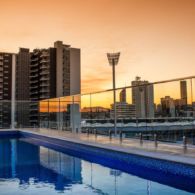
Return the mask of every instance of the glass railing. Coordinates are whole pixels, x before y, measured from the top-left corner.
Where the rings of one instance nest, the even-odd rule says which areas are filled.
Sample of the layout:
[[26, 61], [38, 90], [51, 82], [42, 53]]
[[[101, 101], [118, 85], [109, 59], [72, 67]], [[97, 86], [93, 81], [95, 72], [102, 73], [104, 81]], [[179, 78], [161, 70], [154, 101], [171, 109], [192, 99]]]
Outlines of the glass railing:
[[[155, 140], [167, 142], [183, 142], [183, 138], [187, 138], [189, 144], [195, 144], [195, 76], [152, 83], [143, 82], [139, 78], [130, 86], [116, 89], [116, 112], [114, 112], [113, 89], [93, 93], [89, 93], [51, 99], [47, 99], [40, 101], [20, 101], [16, 100], [15, 106], [14, 121], [15, 128], [38, 128], [75, 133], [92, 134], [106, 136], [114, 136], [129, 139]], [[11, 128], [11, 101], [0, 100], [0, 128]], [[116, 117], [116, 124], [113, 123]]]

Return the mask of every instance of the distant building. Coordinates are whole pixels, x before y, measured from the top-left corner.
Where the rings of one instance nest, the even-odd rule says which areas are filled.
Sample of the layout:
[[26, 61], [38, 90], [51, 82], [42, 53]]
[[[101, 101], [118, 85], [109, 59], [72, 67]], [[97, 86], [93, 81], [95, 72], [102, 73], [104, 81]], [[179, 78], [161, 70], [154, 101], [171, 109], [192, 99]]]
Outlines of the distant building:
[[[135, 107], [136, 106], [132, 104], [128, 104], [127, 102], [116, 102], [116, 111], [117, 119], [124, 119], [135, 118], [136, 116]], [[114, 118], [114, 104], [111, 104], [111, 108], [110, 117], [113, 118]]]
[[[126, 88], [122, 89], [119, 95], [120, 102], [116, 102], [116, 111], [117, 119], [134, 118], [135, 118], [135, 105], [129, 104], [127, 103], [126, 96], [126, 89], [124, 89]], [[114, 118], [114, 104], [111, 104], [111, 108], [110, 115], [111, 118]]]
[[121, 102], [126, 102], [126, 88], [125, 88], [123, 89], [122, 89], [119, 95], [120, 101]]
[[174, 100], [175, 110], [175, 114], [177, 117], [182, 116], [183, 116], [184, 108], [185, 110], [187, 108], [187, 104], [186, 106], [183, 99], [176, 99]]
[[169, 96], [165, 96], [164, 98], [161, 98], [162, 114], [162, 116], [173, 117], [175, 117], [175, 108], [174, 99]]
[[83, 119], [103, 119], [110, 118], [110, 109], [98, 106], [94, 107], [85, 107], [81, 110], [81, 114]]
[[195, 110], [195, 102], [192, 102], [192, 108], [194, 112]]
[[180, 81], [180, 94], [182, 102], [183, 105], [187, 105], [187, 81], [183, 80], [184, 81]]
[[135, 81], [132, 81], [132, 104], [134, 104], [135, 105], [136, 115], [137, 118], [153, 118], [154, 116], [154, 97], [153, 86], [151, 83], [150, 85], [148, 81], [142, 81], [140, 77], [136, 77]]
[[156, 106], [155, 113], [156, 118], [157, 117], [161, 116], [162, 112], [162, 105], [161, 104], [157, 104]]

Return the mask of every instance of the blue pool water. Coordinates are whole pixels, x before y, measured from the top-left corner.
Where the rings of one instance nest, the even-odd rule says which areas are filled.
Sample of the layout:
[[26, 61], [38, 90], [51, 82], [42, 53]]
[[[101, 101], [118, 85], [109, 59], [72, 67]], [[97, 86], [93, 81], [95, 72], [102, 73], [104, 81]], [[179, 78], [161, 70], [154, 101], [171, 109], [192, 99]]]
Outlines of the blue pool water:
[[[190, 178], [175, 176], [164, 173], [154, 172], [150, 173], [147, 169], [139, 170], [142, 174], [136, 175], [135, 171], [131, 172], [131, 168], [127, 171], [122, 171], [114, 168], [113, 164], [109, 166], [109, 165], [95, 163], [93, 159], [90, 161], [90, 157], [86, 160], [79, 158], [74, 155], [63, 153], [38, 145], [34, 140], [33, 142], [30, 138], [10, 139], [5, 138], [0, 140], [0, 195], [40, 195], [51, 195], [63, 193], [68, 194], [74, 194], [83, 195], [94, 194], [127, 195], [125, 194], [141, 195], [145, 194], [160, 195], [168, 194], [175, 195], [194, 194], [194, 188], [195, 182]], [[158, 183], [161, 182], [165, 184]]]

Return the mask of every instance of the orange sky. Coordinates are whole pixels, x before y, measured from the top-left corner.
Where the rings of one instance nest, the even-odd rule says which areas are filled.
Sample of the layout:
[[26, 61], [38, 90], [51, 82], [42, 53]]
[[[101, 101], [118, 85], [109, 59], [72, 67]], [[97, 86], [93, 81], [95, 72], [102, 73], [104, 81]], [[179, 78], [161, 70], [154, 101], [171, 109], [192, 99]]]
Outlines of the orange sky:
[[117, 69], [117, 87], [129, 85], [136, 75], [138, 75], [149, 81], [163, 80], [171, 78], [189, 76], [195, 74], [195, 0], [0, 0], [0, 51], [18, 52], [18, 47], [29, 47], [32, 49], [36, 47], [48, 47], [52, 46], [54, 41], [58, 40], [62, 40], [67, 44], [81, 48], [82, 56], [82, 92], [93, 91], [111, 88], [111, 67], [109, 67], [106, 57], [106, 52], [121, 51], [121, 57]]

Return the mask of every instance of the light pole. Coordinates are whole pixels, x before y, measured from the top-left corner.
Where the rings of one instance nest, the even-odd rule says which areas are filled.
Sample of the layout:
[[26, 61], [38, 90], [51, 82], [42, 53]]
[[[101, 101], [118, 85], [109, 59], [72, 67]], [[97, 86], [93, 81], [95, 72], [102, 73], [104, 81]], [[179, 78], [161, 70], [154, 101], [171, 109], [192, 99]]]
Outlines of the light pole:
[[110, 65], [112, 66], [113, 82], [113, 95], [114, 111], [114, 127], [115, 137], [117, 134], [117, 123], [116, 108], [116, 93], [115, 78], [115, 67], [118, 63], [120, 55], [120, 52], [116, 52], [118, 53], [107, 53], [107, 57], [109, 62], [109, 66]]

